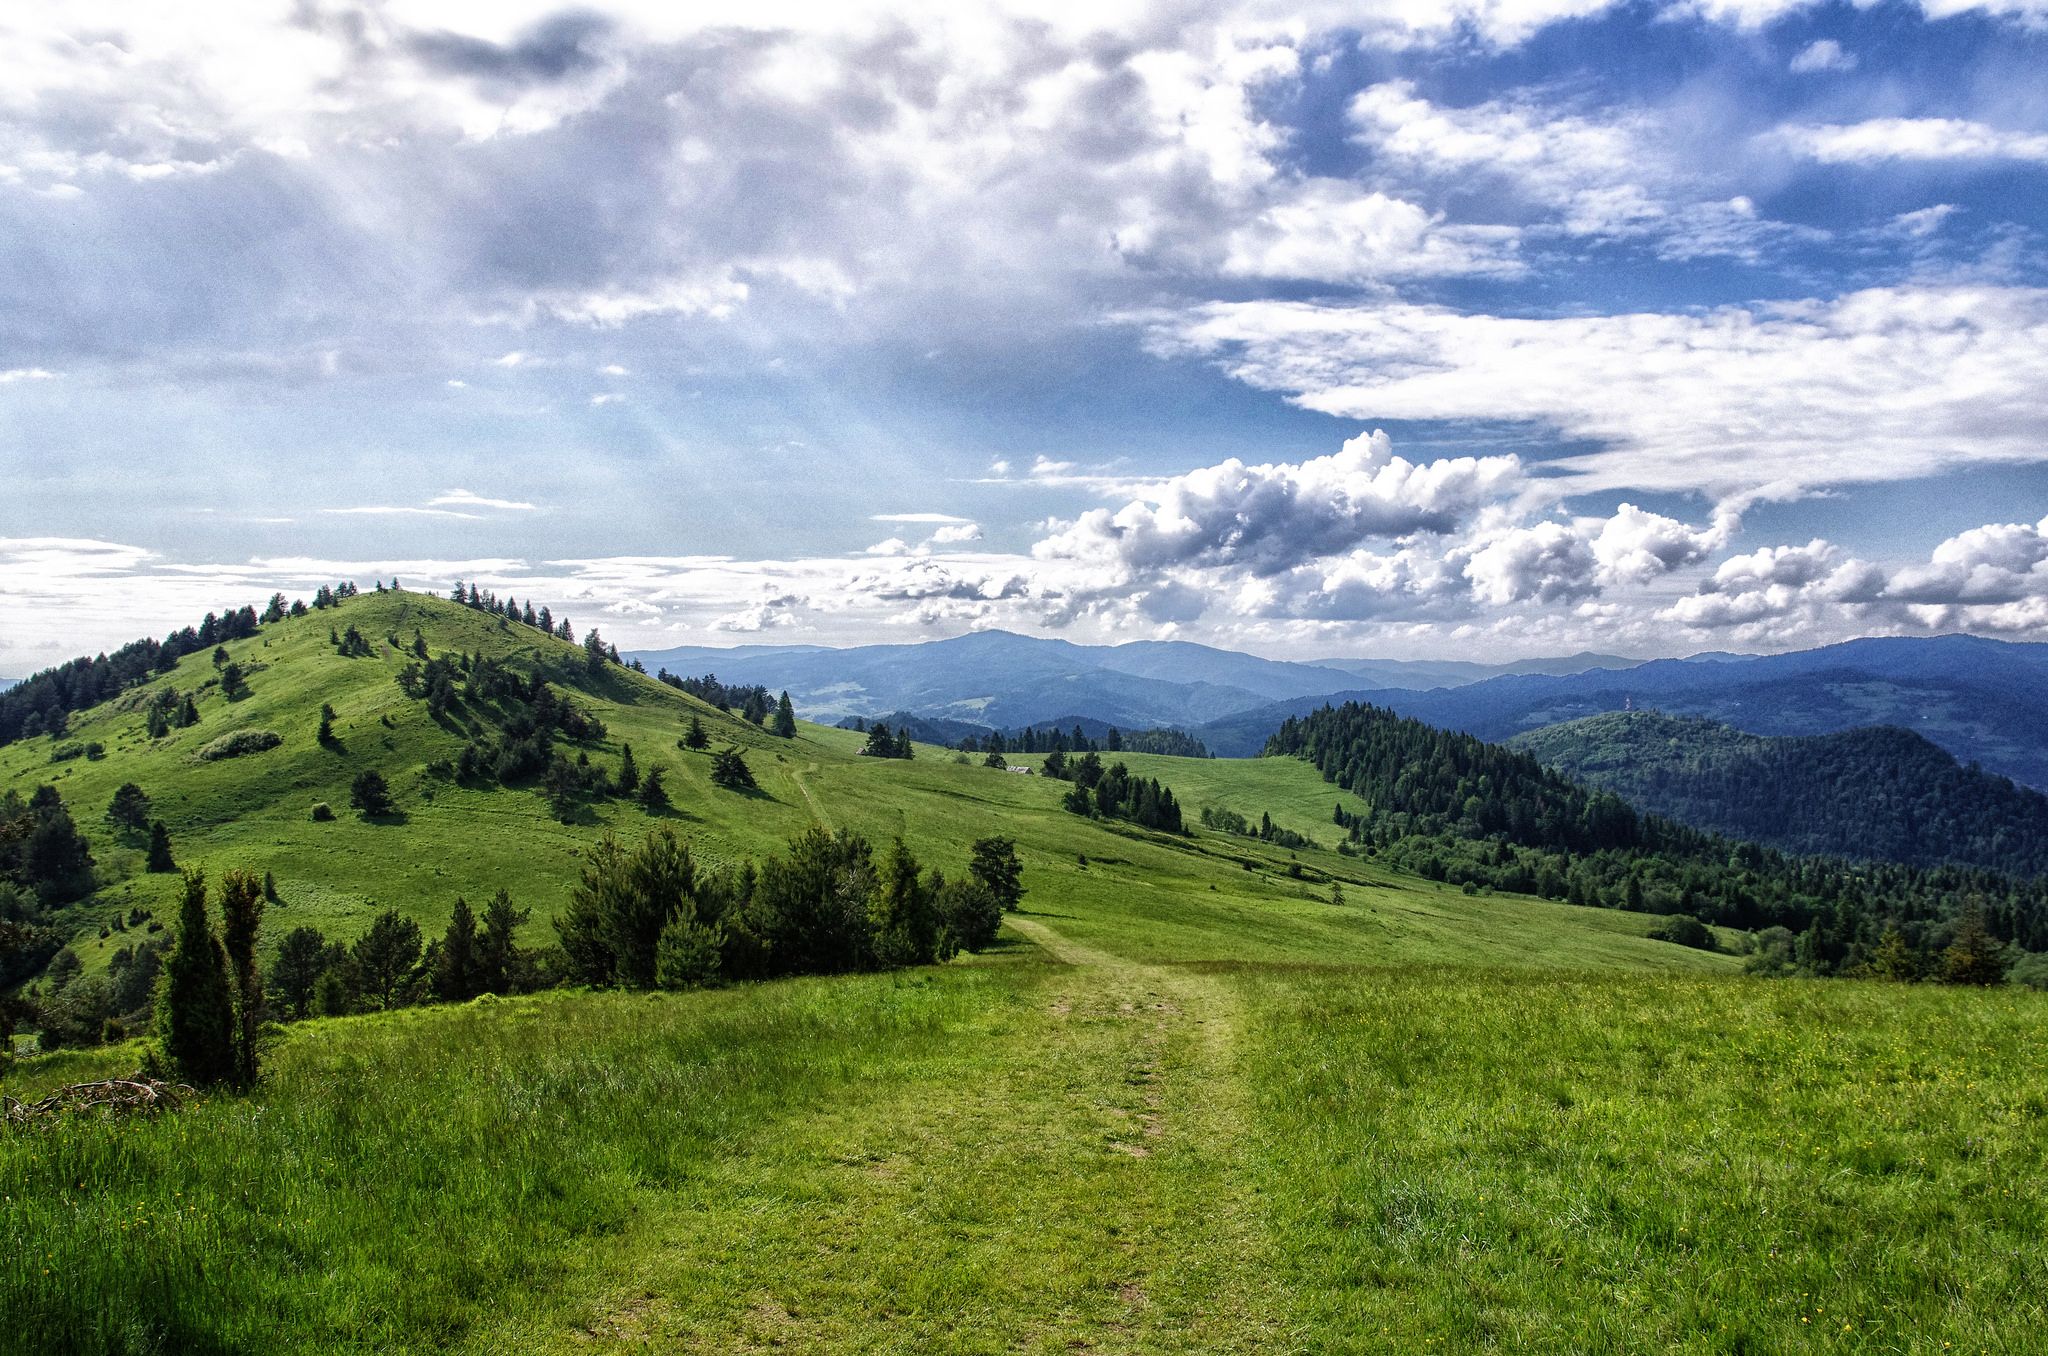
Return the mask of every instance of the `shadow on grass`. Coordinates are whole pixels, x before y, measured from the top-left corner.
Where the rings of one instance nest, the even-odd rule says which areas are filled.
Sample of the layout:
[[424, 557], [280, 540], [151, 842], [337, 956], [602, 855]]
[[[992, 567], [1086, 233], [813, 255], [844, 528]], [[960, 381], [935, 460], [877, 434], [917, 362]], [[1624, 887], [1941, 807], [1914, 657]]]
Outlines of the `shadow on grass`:
[[359, 812], [358, 818], [363, 822], [382, 827], [404, 826], [410, 823], [410, 816], [403, 810], [393, 809], [384, 813], [372, 814]]

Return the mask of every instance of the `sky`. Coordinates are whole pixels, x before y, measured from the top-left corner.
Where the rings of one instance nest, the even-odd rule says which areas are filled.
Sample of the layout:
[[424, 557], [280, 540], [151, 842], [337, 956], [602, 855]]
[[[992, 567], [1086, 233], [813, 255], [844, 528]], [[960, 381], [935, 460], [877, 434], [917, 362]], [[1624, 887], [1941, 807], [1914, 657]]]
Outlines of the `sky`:
[[951, 4], [237, 0], [170, 8], [152, 0], [31, 3], [0, 8], [0, 674], [11, 675], [341, 577], [445, 590], [459, 579], [548, 606], [624, 647], [915, 641], [993, 627], [1084, 641], [1185, 638], [1276, 656], [1515, 658], [1590, 649], [1640, 656], [1797, 648], [1873, 633], [2048, 637], [2048, 0], [1843, 4], [1771, 0]]

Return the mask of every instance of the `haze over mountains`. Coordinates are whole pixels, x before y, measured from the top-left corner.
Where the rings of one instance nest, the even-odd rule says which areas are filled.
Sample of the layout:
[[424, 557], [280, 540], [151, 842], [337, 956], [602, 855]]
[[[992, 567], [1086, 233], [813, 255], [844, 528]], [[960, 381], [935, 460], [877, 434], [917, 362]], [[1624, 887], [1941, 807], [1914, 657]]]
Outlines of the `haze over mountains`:
[[635, 653], [647, 668], [691, 676], [711, 672], [726, 681], [786, 688], [807, 718], [823, 721], [901, 713], [1003, 728], [1090, 719], [1131, 729], [1200, 724], [1282, 700], [1368, 688], [1418, 690], [1524, 672], [1573, 673], [1596, 667], [1624, 667], [1637, 661], [1595, 654], [1494, 665], [1469, 662], [1332, 659], [1305, 663], [1273, 660], [1189, 642], [1139, 641], [1116, 646], [1089, 646], [992, 630], [934, 642], [835, 649], [813, 646], [688, 647]]

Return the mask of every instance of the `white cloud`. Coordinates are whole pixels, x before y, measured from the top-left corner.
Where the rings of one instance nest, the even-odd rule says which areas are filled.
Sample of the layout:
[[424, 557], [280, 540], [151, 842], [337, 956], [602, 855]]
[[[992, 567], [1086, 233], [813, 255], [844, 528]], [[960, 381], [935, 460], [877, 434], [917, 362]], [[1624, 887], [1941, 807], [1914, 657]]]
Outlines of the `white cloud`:
[[1225, 276], [1294, 279], [1350, 284], [1405, 277], [1519, 273], [1521, 264], [1515, 253], [1518, 232], [1506, 227], [1451, 226], [1412, 203], [1330, 179], [1312, 179], [1270, 204], [1227, 237], [1221, 271]]
[[1975, 160], [2015, 160], [2048, 163], [2048, 134], [2003, 130], [1976, 121], [1948, 118], [1892, 118], [1873, 119], [1851, 124], [1791, 125], [1773, 130], [1768, 140], [1821, 163], [1866, 165], [1894, 161]]
[[909, 554], [911, 550], [910, 544], [900, 537], [892, 537], [865, 548], [864, 554], [875, 556], [900, 556]]
[[972, 522], [963, 522], [939, 527], [929, 538], [930, 543], [944, 545], [961, 544], [980, 540], [983, 535], [980, 525]]
[[1149, 343], [1160, 354], [1213, 356], [1230, 375], [1261, 389], [1281, 391], [1308, 408], [1350, 419], [1534, 420], [1601, 447], [1554, 462], [1579, 488], [1794, 492], [1799, 488], [1930, 475], [1974, 462], [2032, 462], [2048, 454], [2038, 434], [2048, 416], [2048, 290], [1962, 286], [1873, 289], [1836, 299], [1724, 308], [1712, 311], [1530, 319], [1478, 315], [1416, 305], [1341, 306], [1269, 301], [1217, 304], [1149, 318]]
[[427, 517], [478, 521], [482, 515], [450, 509], [416, 506], [390, 505], [364, 505], [360, 506], [332, 507], [319, 509], [318, 513], [342, 516], [349, 515], [405, 517]]
[[40, 367], [0, 369], [0, 385], [10, 384], [22, 381], [42, 381], [54, 379], [58, 374]]
[[1820, 39], [1809, 44], [1794, 55], [1789, 64], [1789, 70], [1796, 74], [1828, 72], [1850, 72], [1859, 64], [1857, 58], [1833, 39]]
[[1518, 490], [1523, 475], [1514, 456], [1448, 458], [1419, 465], [1394, 455], [1383, 431], [1351, 438], [1339, 453], [1294, 464], [1247, 465], [1236, 458], [1163, 481], [1147, 498], [1133, 500], [1117, 510], [1093, 509], [1033, 548], [1039, 558], [1088, 560], [1120, 572], [1149, 571], [1177, 565], [1241, 567], [1255, 574], [1273, 574], [1312, 559], [1349, 550], [1368, 538], [1448, 531], [1483, 506]]
[[589, 404], [593, 407], [602, 407], [624, 402], [625, 397], [617, 393], [600, 393], [592, 395], [589, 399]]
[[870, 515], [870, 521], [897, 524], [922, 525], [950, 525], [969, 524], [972, 520], [955, 515], [932, 512], [909, 512], [905, 513], [887, 513]]

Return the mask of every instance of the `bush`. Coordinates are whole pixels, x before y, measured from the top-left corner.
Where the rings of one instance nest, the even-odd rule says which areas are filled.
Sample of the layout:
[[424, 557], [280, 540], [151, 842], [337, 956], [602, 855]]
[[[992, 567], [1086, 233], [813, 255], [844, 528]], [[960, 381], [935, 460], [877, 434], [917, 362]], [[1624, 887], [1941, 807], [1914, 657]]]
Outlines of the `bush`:
[[201, 747], [196, 756], [203, 761], [214, 761], [237, 757], [268, 750], [282, 744], [282, 737], [269, 730], [241, 730], [224, 735]]
[[2048, 990], [2048, 953], [2029, 953], [2020, 957], [2010, 968], [2007, 977], [2011, 982], [2036, 990]]
[[312, 806], [311, 817], [314, 822], [331, 822], [336, 818], [330, 805], [326, 802], [317, 802]]
[[1698, 918], [1689, 914], [1677, 914], [1666, 918], [1654, 925], [1647, 934], [1649, 938], [1703, 950], [1717, 950], [1716, 940], [1710, 928]]

